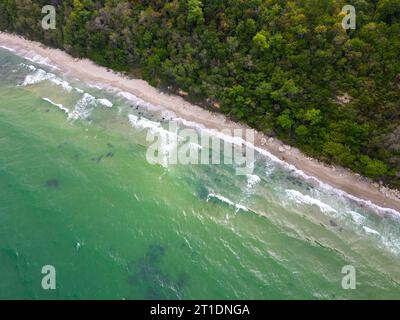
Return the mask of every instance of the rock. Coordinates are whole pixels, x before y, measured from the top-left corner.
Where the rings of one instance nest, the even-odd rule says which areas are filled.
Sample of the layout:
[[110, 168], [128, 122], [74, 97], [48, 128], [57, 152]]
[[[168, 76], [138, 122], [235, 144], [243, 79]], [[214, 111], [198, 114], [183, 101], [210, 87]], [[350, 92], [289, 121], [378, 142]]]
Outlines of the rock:
[[336, 222], [332, 220], [329, 220], [330, 225], [333, 227], [337, 227], [338, 226]]
[[280, 150], [278, 151], [282, 153], [285, 152], [285, 148], [281, 146], [280, 146], [278, 150]]
[[57, 189], [59, 186], [59, 181], [56, 179], [51, 179], [46, 181], [46, 186], [51, 189]]
[[213, 104], [213, 108], [220, 109], [220, 104], [216, 102], [214, 103]]
[[178, 95], [179, 95], [183, 97], [187, 97], [188, 95], [188, 93], [182, 90], [180, 90], [178, 91]]

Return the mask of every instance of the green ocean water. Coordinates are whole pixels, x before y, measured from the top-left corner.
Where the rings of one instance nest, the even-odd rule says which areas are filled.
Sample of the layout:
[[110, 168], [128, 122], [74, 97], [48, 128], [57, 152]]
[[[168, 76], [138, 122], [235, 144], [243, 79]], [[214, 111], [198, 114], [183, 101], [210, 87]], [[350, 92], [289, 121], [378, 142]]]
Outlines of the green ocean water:
[[[94, 87], [61, 74], [50, 67], [26, 60], [0, 47], [0, 299], [294, 299], [337, 299], [400, 298], [400, 215], [390, 211], [378, 210], [345, 197], [338, 191], [302, 178], [300, 174], [264, 155], [257, 154], [254, 173], [248, 176], [236, 176], [234, 167], [229, 165], [178, 165], [166, 167], [150, 164], [146, 159], [147, 146], [146, 131], [129, 122], [129, 114], [159, 124], [171, 115], [105, 87]], [[43, 265], [53, 265], [56, 270], [56, 290], [44, 290], [41, 285]], [[342, 267], [351, 264], [356, 270], [357, 287], [353, 290], [342, 289]], [[102, 105], [98, 99], [107, 99], [114, 105], [110, 108]], [[69, 115], [54, 104], [60, 104], [69, 109]]]

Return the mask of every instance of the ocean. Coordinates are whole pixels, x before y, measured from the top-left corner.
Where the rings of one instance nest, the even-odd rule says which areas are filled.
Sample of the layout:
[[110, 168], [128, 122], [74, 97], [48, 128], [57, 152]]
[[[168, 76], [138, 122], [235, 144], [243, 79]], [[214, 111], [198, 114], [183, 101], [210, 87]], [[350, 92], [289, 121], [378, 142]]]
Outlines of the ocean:
[[[161, 165], [149, 163], [146, 155], [149, 145], [146, 136], [149, 130], [163, 131], [175, 115], [125, 92], [97, 83], [82, 83], [71, 75], [62, 74], [42, 57], [28, 60], [0, 47], [0, 299], [341, 299], [400, 298], [400, 215], [392, 210], [386, 210], [351, 197], [314, 179], [307, 179], [303, 173], [261, 150], [255, 152], [254, 172], [246, 175], [236, 175], [234, 164], [194, 165]], [[47, 291], [42, 285], [42, 267], [54, 266], [56, 289]], [[349, 266], [354, 269], [354, 286], [346, 288], [346, 271]], [[192, 124], [181, 119], [177, 123], [183, 128]]]

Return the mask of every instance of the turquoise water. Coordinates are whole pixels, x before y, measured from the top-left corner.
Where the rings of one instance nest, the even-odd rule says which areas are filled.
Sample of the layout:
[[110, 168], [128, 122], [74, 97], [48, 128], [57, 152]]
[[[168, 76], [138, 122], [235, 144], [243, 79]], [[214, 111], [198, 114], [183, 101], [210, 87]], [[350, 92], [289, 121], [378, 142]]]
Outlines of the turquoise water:
[[[0, 48], [0, 298], [49, 299], [313, 299], [400, 298], [400, 222], [397, 214], [387, 211], [379, 211], [340, 195], [336, 190], [302, 178], [298, 172], [262, 154], [257, 154], [253, 175], [237, 176], [233, 165], [173, 165], [166, 167], [151, 164], [145, 159], [149, 143], [145, 140], [147, 130], [129, 121], [129, 115], [161, 124], [174, 116], [110, 88], [86, 84], [61, 74], [55, 69], [26, 60]], [[53, 265], [56, 270], [56, 290], [44, 290], [41, 285], [42, 277], [41, 270], [44, 265]], [[356, 290], [344, 290], [341, 285], [344, 265], [352, 265], [356, 270]]]

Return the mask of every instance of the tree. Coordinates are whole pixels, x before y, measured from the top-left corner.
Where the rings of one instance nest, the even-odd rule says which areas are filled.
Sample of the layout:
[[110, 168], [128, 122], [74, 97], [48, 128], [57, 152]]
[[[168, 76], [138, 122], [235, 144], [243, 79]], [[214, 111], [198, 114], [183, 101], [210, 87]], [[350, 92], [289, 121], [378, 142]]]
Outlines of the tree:
[[364, 173], [368, 176], [375, 178], [380, 177], [384, 175], [388, 172], [388, 167], [381, 161], [376, 159], [372, 159], [369, 157], [364, 155], [360, 157], [360, 162]]
[[290, 129], [293, 125], [293, 121], [290, 116], [290, 111], [286, 109], [277, 119], [278, 124], [283, 128], [286, 129]]
[[200, 24], [204, 23], [204, 19], [202, 7], [202, 2], [199, 0], [188, 0], [188, 21], [191, 25], [193, 23]]

